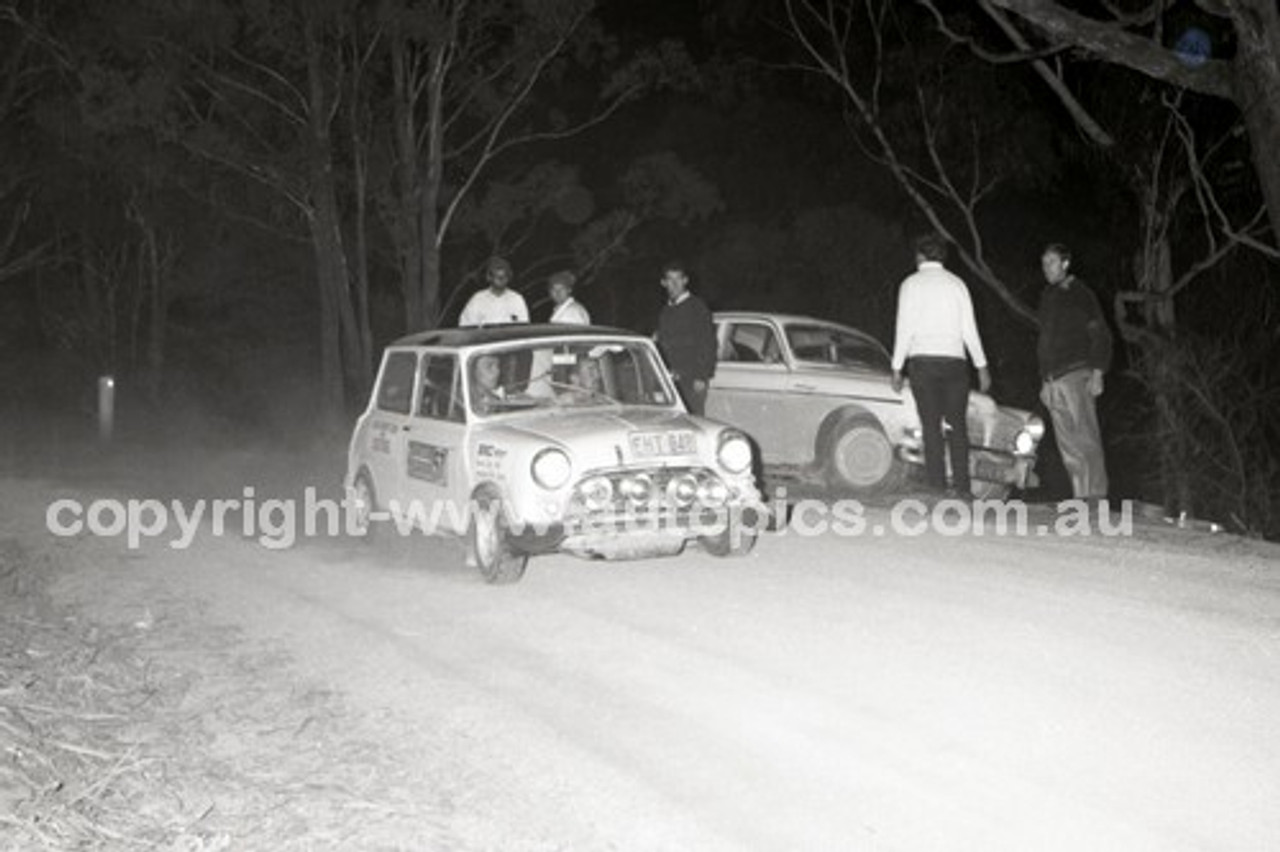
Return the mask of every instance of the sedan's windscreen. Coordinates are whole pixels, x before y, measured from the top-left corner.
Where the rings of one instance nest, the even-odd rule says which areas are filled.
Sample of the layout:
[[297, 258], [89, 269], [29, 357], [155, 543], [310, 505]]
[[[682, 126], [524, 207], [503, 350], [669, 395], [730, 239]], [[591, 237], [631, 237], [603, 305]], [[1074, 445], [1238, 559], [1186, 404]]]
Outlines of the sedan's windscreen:
[[468, 361], [469, 397], [472, 411], [483, 414], [539, 408], [570, 408], [618, 404], [668, 406], [674, 402], [668, 392], [652, 350], [641, 344], [611, 341], [583, 340], [569, 343], [543, 344], [497, 348], [473, 354]]
[[869, 336], [847, 332], [834, 327], [811, 325], [789, 325], [786, 329], [786, 335], [794, 357], [798, 360], [859, 368], [881, 372], [890, 370], [890, 358], [882, 346]]

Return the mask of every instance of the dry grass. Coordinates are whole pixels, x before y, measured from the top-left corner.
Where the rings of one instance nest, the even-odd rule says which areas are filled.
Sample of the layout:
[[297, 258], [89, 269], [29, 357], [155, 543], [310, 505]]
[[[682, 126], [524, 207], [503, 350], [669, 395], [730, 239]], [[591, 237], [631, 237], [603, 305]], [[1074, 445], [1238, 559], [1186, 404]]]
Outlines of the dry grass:
[[413, 777], [394, 750], [351, 723], [337, 695], [296, 681], [284, 660], [267, 649], [248, 649], [232, 633], [201, 625], [187, 613], [110, 626], [91, 624], [52, 607], [43, 586], [58, 567], [24, 552], [14, 542], [0, 541], [0, 847], [7, 850], [96, 850], [385, 849], [456, 848], [448, 832], [449, 805], [436, 793], [414, 789]]

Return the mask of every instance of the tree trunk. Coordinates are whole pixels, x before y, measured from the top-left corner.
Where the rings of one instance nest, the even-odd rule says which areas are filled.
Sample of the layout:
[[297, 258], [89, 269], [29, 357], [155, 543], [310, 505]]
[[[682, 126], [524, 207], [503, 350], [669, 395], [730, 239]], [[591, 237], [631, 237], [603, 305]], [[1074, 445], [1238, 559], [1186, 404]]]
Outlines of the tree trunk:
[[153, 404], [158, 403], [162, 393], [165, 362], [164, 354], [167, 325], [166, 272], [167, 264], [163, 263], [156, 228], [140, 216], [139, 223], [142, 230], [144, 243], [143, 261], [146, 271], [148, 302], [148, 326], [146, 334], [147, 346], [146, 358], [147, 388], [148, 397]]
[[444, 129], [443, 106], [443, 82], [438, 73], [433, 76], [429, 92], [426, 163], [419, 173], [423, 183], [420, 189], [421, 205], [419, 238], [423, 252], [422, 276], [419, 282], [423, 324], [420, 328], [435, 327], [444, 319], [439, 314], [441, 303], [441, 255], [444, 235], [440, 231], [440, 205], [443, 181], [443, 141]]
[[392, 38], [389, 49], [393, 87], [393, 145], [396, 160], [394, 202], [391, 206], [394, 218], [390, 225], [391, 236], [396, 248], [404, 315], [405, 331], [428, 327], [428, 318], [423, 301], [424, 247], [420, 212], [422, 208], [416, 114], [418, 80], [411, 70], [410, 46], [404, 38]]
[[[1142, 302], [1142, 328], [1127, 339], [1138, 349], [1135, 366], [1142, 375], [1151, 395], [1156, 417], [1152, 436], [1158, 447], [1159, 485], [1166, 511], [1172, 516], [1182, 512], [1192, 513], [1190, 482], [1185, 453], [1187, 424], [1179, 414], [1180, 385], [1175, 351], [1176, 321], [1173, 299], [1158, 298]], [[1139, 289], [1153, 296], [1168, 293], [1173, 283], [1172, 253], [1164, 221], [1166, 212], [1159, 203], [1158, 181], [1153, 181], [1141, 207], [1143, 243], [1135, 272]]]
[[361, 110], [358, 98], [362, 93], [358, 90], [352, 92], [352, 103], [349, 110], [352, 151], [355, 205], [354, 220], [354, 250], [352, 284], [354, 301], [355, 321], [359, 344], [358, 363], [360, 382], [353, 389], [361, 399], [366, 396], [373, 379], [373, 353], [372, 324], [370, 313], [370, 299], [368, 231], [368, 174], [367, 170], [369, 142], [361, 130]]
[[340, 343], [341, 327], [335, 295], [338, 289], [333, 280], [335, 274], [331, 260], [332, 248], [327, 246], [329, 230], [314, 214], [309, 221], [312, 239], [313, 255], [315, 259], [320, 311], [319, 321], [321, 408], [322, 419], [332, 423], [344, 409], [345, 405], [343, 370]]
[[345, 417], [346, 390], [365, 381], [360, 364], [360, 351], [364, 348], [355, 318], [350, 289], [350, 277], [344, 245], [334, 174], [330, 117], [332, 111], [325, 84], [321, 47], [310, 20], [303, 30], [307, 55], [309, 93], [308, 159], [312, 208], [309, 222], [317, 267], [317, 281], [321, 291], [321, 376], [325, 419], [335, 424]]
[[1243, 113], [1252, 151], [1252, 157], [1269, 215], [1273, 233], [1280, 245], [1280, 117], [1280, 11], [1275, 0], [1257, 0], [1251, 3], [1238, 2], [1231, 11], [1237, 39], [1237, 53], [1234, 62], [1235, 100]]

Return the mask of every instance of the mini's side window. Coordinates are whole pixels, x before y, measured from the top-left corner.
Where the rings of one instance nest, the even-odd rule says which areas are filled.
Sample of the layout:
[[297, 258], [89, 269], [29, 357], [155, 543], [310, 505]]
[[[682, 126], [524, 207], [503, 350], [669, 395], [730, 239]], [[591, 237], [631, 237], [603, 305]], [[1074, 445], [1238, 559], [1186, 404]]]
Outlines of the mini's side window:
[[441, 353], [430, 353], [423, 356], [422, 381], [423, 386], [418, 412], [420, 416], [436, 419], [460, 422], [464, 419], [456, 355]]
[[416, 359], [412, 352], [393, 352], [388, 355], [377, 393], [377, 408], [383, 411], [409, 415], [412, 405]]

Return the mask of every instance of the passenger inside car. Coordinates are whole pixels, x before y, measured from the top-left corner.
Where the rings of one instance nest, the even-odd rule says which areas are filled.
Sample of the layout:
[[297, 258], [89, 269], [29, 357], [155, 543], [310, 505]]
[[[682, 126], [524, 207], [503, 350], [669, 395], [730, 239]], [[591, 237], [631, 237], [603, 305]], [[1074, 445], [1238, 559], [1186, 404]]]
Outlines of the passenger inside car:
[[491, 354], [485, 354], [477, 357], [473, 363], [472, 372], [472, 409], [481, 414], [489, 413], [497, 403], [503, 400], [505, 395], [500, 384], [501, 368], [498, 356]]
[[600, 365], [594, 358], [583, 358], [574, 366], [569, 375], [570, 390], [564, 395], [571, 401], [585, 401], [604, 394], [604, 389]]

